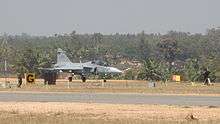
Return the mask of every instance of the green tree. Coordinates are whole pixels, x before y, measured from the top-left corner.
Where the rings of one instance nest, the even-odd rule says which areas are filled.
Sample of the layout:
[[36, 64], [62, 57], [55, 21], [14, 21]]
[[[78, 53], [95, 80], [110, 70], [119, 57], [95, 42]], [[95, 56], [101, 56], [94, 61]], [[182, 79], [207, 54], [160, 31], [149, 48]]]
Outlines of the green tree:
[[185, 75], [190, 82], [194, 82], [198, 80], [201, 75], [201, 68], [198, 60], [196, 59], [189, 59], [186, 64], [184, 69], [185, 71]]
[[162, 40], [161, 39], [161, 43], [160, 41], [157, 45], [159, 49], [160, 55], [162, 55], [162, 56], [165, 60], [165, 61], [169, 62], [169, 69], [171, 70], [172, 65], [171, 65], [174, 60], [176, 59], [176, 55], [177, 57], [179, 50], [178, 52], [178, 47], [177, 43], [174, 39], [170, 38], [166, 38]]
[[134, 80], [136, 75], [136, 74], [134, 69], [130, 69], [126, 71], [124, 77], [125, 80]]
[[148, 80], [160, 80], [160, 63], [155, 61], [152, 59], [148, 59], [146, 60], [145, 60], [141, 71], [140, 72], [138, 77], [141, 79]]
[[139, 79], [151, 80], [156, 81], [163, 81], [161, 82], [166, 83], [170, 78], [172, 73], [171, 72], [169, 69], [169, 65], [168, 67], [167, 64], [163, 62], [159, 62], [155, 60], [151, 59], [147, 59], [144, 63], [144, 64], [141, 71], [140, 72], [138, 76]]

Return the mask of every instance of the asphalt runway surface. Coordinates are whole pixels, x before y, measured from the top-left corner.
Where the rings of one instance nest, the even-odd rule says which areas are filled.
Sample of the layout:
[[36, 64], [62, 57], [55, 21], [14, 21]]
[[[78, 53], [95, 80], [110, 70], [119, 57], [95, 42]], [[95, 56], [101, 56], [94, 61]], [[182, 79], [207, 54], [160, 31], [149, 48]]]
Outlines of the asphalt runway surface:
[[0, 102], [72, 102], [93, 103], [100, 103], [121, 104], [152, 104], [165, 105], [163, 104], [170, 105], [183, 105], [204, 106], [220, 106], [220, 96], [193, 96], [185, 95], [187, 96], [181, 95], [152, 95], [146, 94], [124, 93], [40, 93], [34, 92], [36, 93], [28, 92], [0, 92]]

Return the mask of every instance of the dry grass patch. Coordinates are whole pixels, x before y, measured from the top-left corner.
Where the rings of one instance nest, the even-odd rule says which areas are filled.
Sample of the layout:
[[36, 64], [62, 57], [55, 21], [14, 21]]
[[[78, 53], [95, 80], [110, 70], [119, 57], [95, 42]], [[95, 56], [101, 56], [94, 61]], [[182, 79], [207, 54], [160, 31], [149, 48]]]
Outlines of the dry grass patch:
[[64, 115], [73, 118], [86, 119], [90, 119], [117, 120], [117, 119], [121, 120], [125, 120], [129, 119], [134, 120], [152, 120], [181, 121], [185, 121], [187, 116], [191, 114], [200, 121], [219, 120], [220, 118], [220, 108], [216, 108], [192, 106], [188, 107], [179, 106], [157, 105], [135, 105], [113, 104], [109, 104], [87, 103], [75, 103], [53, 102], [47, 103], [35, 102], [0, 102], [0, 111], [7, 112], [11, 115], [21, 115], [25, 114], [42, 115], [59, 117]]
[[[42, 79], [37, 79], [36, 84], [30, 85], [23, 85], [22, 88], [14, 88], [16, 87], [6, 89], [0, 88], [0, 91], [32, 91], [53, 92], [100, 92], [121, 93], [152, 93], [173, 94], [209, 94], [220, 95], [220, 83], [213, 84], [215, 85], [213, 86], [207, 86], [201, 85], [202, 83], [198, 84], [200, 85], [193, 86], [189, 83], [180, 82], [182, 83], [169, 82], [167, 83], [168, 85], [166, 86], [157, 81], [156, 86], [155, 88], [149, 88], [146, 81], [128, 80], [107, 80], [103, 87], [102, 80], [89, 80], [85, 83], [82, 83], [81, 80], [75, 80], [71, 83], [70, 84], [70, 88], [67, 88], [67, 80], [62, 79], [57, 81], [57, 85], [51, 86], [45, 86]], [[16, 83], [16, 79], [12, 78], [10, 78], [11, 82], [12, 82]], [[1, 82], [1, 77], [0, 80]]]

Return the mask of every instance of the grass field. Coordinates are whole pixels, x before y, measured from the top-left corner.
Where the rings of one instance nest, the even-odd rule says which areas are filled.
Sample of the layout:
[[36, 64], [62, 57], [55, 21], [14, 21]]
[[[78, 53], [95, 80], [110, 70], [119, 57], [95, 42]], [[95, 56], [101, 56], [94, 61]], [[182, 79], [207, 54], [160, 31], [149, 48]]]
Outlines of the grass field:
[[[210, 86], [206, 86], [201, 83], [197, 83], [193, 85], [191, 83], [183, 82], [178, 83], [172, 82], [168, 82], [167, 85], [161, 84], [160, 82], [156, 82], [156, 87], [152, 88], [148, 88], [148, 83], [147, 81], [125, 80], [109, 80], [105, 83], [101, 80], [89, 80], [85, 83], [83, 83], [79, 80], [75, 80], [71, 83], [70, 84], [68, 89], [68, 84], [67, 80], [58, 80], [56, 85], [45, 86], [42, 79], [37, 79], [35, 84], [22, 85], [22, 88], [16, 88], [16, 82], [17, 82], [16, 78], [9, 78], [11, 79], [7, 79], [12, 83], [11, 88], [0, 88], [0, 91], [32, 91], [53, 92], [114, 92], [119, 92], [140, 93], [153, 93], [174, 94], [195, 94], [220, 95], [220, 83], [215, 83], [214, 85]], [[0, 79], [0, 82], [4, 82], [4, 79]]]
[[3, 115], [8, 117], [0, 117], [0, 122], [3, 124], [219, 124], [220, 120], [216, 120], [200, 121], [186, 121], [188, 120], [182, 121], [177, 121], [157, 120], [158, 119], [153, 120], [149, 120], [131, 119], [108, 119], [110, 120], [103, 119], [90, 119], [76, 118], [77, 115], [54, 115], [49, 116], [47, 115], [38, 115], [28, 114], [20, 115], [8, 113], [3, 113], [7, 115]]
[[[157, 105], [141, 105], [143, 104], [135, 105], [106, 104], [88, 103], [57, 103], [49, 102], [51, 103], [33, 102], [0, 102], [0, 123], [5, 124], [68, 124], [76, 123], [79, 124], [145, 124], [204, 124], [208, 123], [211, 124], [220, 124], [220, 108], [217, 106], [179, 106]], [[109, 80], [105, 83], [100, 80], [89, 80], [85, 83], [83, 83], [79, 80], [75, 80], [71, 83], [69, 89], [67, 80], [58, 80], [57, 85], [47, 86], [43, 85], [43, 80], [37, 79], [35, 84], [30, 84], [22, 85], [22, 88], [16, 88], [17, 78], [9, 78], [11, 88], [0, 88], [0, 91], [16, 91], [53, 92], [96, 92], [127, 93], [142, 93], [165, 94], [201, 95], [220, 95], [220, 83], [217, 83], [211, 86], [205, 86], [200, 83], [193, 84], [184, 82], [178, 83], [170, 82], [166, 85], [156, 82], [156, 87], [152, 88], [148, 88], [148, 81], [119, 80]], [[6, 79], [0, 79], [0, 82], [4, 82]]]
[[189, 124], [187, 123], [196, 124], [203, 124], [207, 123], [212, 124], [218, 124], [220, 121], [220, 107], [208, 106], [199, 107], [197, 106], [179, 106], [157, 105], [132, 105], [110, 104], [82, 103], [40, 103], [30, 102], [32, 103], [24, 102], [14, 103], [12, 102], [4, 103], [0, 102], [0, 123], [7, 124], [43, 124], [70, 124], [74, 123], [85, 124], [121, 124], [152, 124], [150, 123], [159, 124]]

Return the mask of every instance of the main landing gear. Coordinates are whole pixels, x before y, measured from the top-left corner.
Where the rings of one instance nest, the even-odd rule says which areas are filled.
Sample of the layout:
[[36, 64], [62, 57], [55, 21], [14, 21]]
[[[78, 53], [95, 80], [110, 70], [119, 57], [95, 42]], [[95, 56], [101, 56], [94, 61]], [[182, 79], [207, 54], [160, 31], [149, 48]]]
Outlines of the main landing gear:
[[82, 75], [81, 77], [82, 81], [82, 82], [86, 82], [86, 77]]

